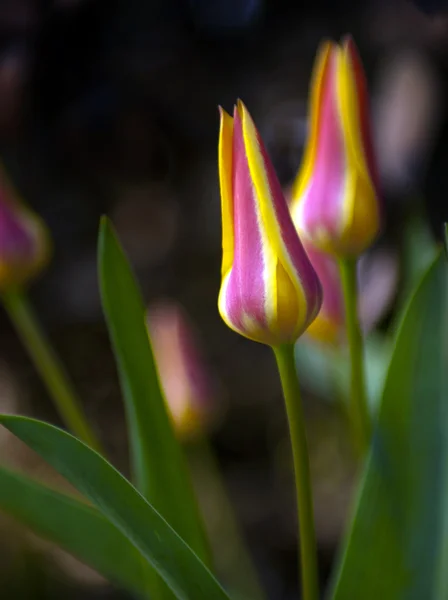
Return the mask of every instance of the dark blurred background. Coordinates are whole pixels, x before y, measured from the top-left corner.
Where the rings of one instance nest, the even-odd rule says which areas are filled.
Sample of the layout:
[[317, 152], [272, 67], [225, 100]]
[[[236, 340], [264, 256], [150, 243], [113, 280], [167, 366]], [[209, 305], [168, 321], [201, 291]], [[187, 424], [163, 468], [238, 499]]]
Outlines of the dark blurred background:
[[[386, 220], [383, 234], [372, 252], [367, 278], [371, 290], [382, 290], [387, 297], [383, 329], [400, 287], [400, 261], [405, 223], [416, 214], [436, 241], [441, 239], [441, 222], [448, 217], [448, 114], [447, 110], [448, 26], [443, 2], [311, 0], [0, 0], [0, 156], [22, 196], [46, 219], [54, 239], [55, 253], [50, 268], [32, 290], [33, 301], [80, 391], [86, 407], [117, 467], [128, 473], [127, 442], [116, 373], [101, 312], [96, 275], [96, 239], [100, 214], [109, 214], [132, 261], [148, 303], [167, 296], [181, 302], [197, 325], [209, 360], [226, 389], [227, 412], [212, 438], [229, 490], [269, 597], [276, 600], [295, 598], [297, 566], [293, 493], [285, 419], [274, 362], [266, 348], [237, 337], [222, 324], [217, 311], [221, 252], [220, 209], [216, 159], [219, 103], [229, 111], [237, 98], [243, 98], [260, 130], [286, 191], [291, 184], [300, 161], [306, 126], [308, 83], [315, 52], [322, 38], [352, 33], [358, 45], [369, 80], [375, 140], [383, 186]], [[311, 452], [322, 581], [327, 580], [350, 500], [355, 471], [344, 421], [335, 406], [310, 387], [305, 396]], [[2, 518], [0, 541], [0, 586], [7, 598], [127, 598], [86, 567]], [[32, 414], [59, 424], [59, 419], [4, 314], [0, 313], [0, 410]], [[2, 459], [48, 481], [56, 481], [54, 474], [2, 430], [0, 444]], [[206, 500], [208, 486], [199, 486]]]

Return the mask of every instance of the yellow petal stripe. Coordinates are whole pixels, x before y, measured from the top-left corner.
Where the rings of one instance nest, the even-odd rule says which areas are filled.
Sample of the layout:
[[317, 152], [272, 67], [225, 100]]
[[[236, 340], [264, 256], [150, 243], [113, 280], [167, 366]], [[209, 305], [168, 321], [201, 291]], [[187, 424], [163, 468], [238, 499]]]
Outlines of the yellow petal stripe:
[[[265, 168], [264, 160], [259, 147], [257, 132], [248, 112], [243, 103], [238, 101], [238, 111], [242, 122], [244, 143], [247, 155], [248, 165], [256, 196], [256, 201], [260, 216], [260, 230], [263, 242], [266, 289], [265, 311], [268, 321], [268, 325], [271, 330], [280, 333], [281, 324], [278, 313], [282, 312], [282, 318], [289, 323], [289, 331], [293, 330], [291, 323], [291, 318], [294, 314], [297, 320], [295, 328], [298, 332], [302, 330], [303, 323], [307, 317], [308, 309], [306, 298], [299, 277], [283, 241]], [[289, 307], [282, 307], [280, 312], [278, 304], [284, 297], [283, 290], [278, 289], [279, 282], [283, 285], [288, 277], [292, 285], [294, 291], [287, 294], [289, 299], [293, 296], [294, 302], [289, 302]], [[281, 267], [280, 272], [276, 269], [279, 263]]]
[[379, 226], [379, 214], [375, 188], [371, 179], [361, 135], [361, 127], [357, 97], [357, 91], [349, 55], [345, 50], [338, 46], [334, 49], [337, 54], [337, 95], [338, 109], [342, 125], [347, 167], [347, 175], [345, 199], [342, 205], [343, 215], [341, 226], [341, 231], [346, 233], [343, 237], [346, 246], [357, 248], [361, 242], [366, 244], [375, 237]]
[[301, 166], [292, 187], [292, 199], [301, 198], [309, 184], [310, 179], [312, 178], [318, 147], [319, 124], [322, 100], [324, 92], [325, 78], [325, 72], [327, 68], [332, 46], [331, 42], [326, 41], [322, 44], [318, 51], [314, 69], [310, 88], [309, 113], [309, 129], [308, 138]]
[[223, 248], [222, 265], [221, 273], [223, 278], [231, 269], [233, 262], [234, 245], [233, 204], [232, 178], [233, 160], [233, 119], [227, 112], [220, 108], [221, 120], [218, 150], [218, 156], [219, 176], [221, 199], [222, 225], [222, 244]]

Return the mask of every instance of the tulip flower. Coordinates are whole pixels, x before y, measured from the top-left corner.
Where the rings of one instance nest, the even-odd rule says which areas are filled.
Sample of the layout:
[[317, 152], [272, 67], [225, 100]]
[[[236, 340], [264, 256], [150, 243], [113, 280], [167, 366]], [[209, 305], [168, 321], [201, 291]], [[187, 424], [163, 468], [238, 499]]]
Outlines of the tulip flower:
[[0, 292], [25, 284], [38, 274], [46, 264], [49, 253], [49, 239], [46, 228], [40, 218], [18, 200], [14, 192], [7, 181], [5, 175], [1, 172], [0, 177]]
[[222, 109], [219, 148], [219, 174], [221, 191], [223, 239], [222, 282], [218, 303], [220, 314], [225, 322], [231, 329], [252, 340], [274, 346], [294, 342], [305, 330], [316, 316], [321, 304], [321, 287], [317, 276], [305, 252], [295, 229], [280, 185], [258, 132], [243, 102], [238, 102], [233, 119]]
[[289, 425], [296, 483], [296, 494], [299, 522], [300, 557], [302, 572], [302, 597], [306, 600], [317, 600], [319, 596], [316, 546], [307, 444], [294, 356], [294, 343], [316, 317], [322, 303], [322, 289], [317, 275], [311, 264], [295, 229], [286, 200], [262, 141], [245, 106], [239, 101], [234, 111], [233, 119], [222, 109], [218, 156], [222, 214], [222, 237], [223, 241], [222, 280], [218, 303], [220, 314], [225, 322], [231, 329], [252, 340], [272, 346], [276, 360], [282, 385]]
[[195, 437], [211, 424], [213, 419], [216, 415], [216, 399], [217, 391], [206, 368], [205, 362], [201, 354], [197, 337], [183, 310], [173, 303], [160, 303], [159, 305], [151, 307], [147, 314], [147, 323], [161, 384], [176, 433], [181, 440], [187, 440]]
[[[358, 299], [358, 310], [360, 326], [364, 335], [368, 334], [382, 318], [390, 307], [395, 296], [398, 273], [397, 260], [394, 255], [384, 251], [377, 251], [370, 256], [365, 254], [360, 260], [357, 271], [358, 284], [360, 292]], [[327, 344], [338, 344], [343, 341], [346, 324], [343, 292], [341, 278], [337, 261], [331, 256], [317, 250], [308, 244], [303, 245], [320, 280], [323, 291], [323, 300], [321, 309], [318, 315], [306, 331], [306, 336], [316, 341]]]
[[371, 136], [366, 82], [361, 62], [352, 39], [347, 37], [341, 46], [328, 42], [322, 46], [317, 58], [311, 87], [310, 110], [310, 130], [305, 149], [303, 162], [293, 187], [292, 216], [301, 237], [321, 250], [333, 254], [339, 258], [356, 258], [372, 244], [380, 229], [380, 213], [378, 180]]
[[344, 301], [340, 277], [339, 268], [336, 260], [332, 256], [315, 249], [311, 244], [305, 244], [304, 246], [308, 256], [318, 276], [322, 286], [323, 292], [323, 299], [322, 306], [316, 318], [307, 329], [306, 335], [316, 341], [332, 345], [337, 345], [343, 337], [345, 328], [345, 316]]

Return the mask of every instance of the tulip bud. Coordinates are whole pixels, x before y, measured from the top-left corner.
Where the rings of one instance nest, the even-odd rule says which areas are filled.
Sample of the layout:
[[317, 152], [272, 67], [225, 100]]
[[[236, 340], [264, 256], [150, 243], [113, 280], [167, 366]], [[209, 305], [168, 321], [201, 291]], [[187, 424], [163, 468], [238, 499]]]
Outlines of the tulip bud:
[[36, 276], [44, 267], [47, 262], [49, 254], [49, 238], [46, 227], [41, 219], [17, 199], [15, 192], [9, 184], [4, 173], [0, 172], [0, 292], [5, 291], [9, 288], [23, 285]]
[[187, 440], [193, 438], [213, 423], [217, 413], [216, 406], [217, 386], [213, 385], [200, 351], [196, 335], [184, 312], [175, 303], [165, 303], [152, 307], [147, 314], [147, 324], [152, 346], [161, 384], [176, 433], [181, 440]]
[[[321, 283], [323, 291], [323, 300], [321, 310], [306, 332], [307, 337], [324, 344], [337, 345], [345, 340], [345, 309], [339, 268], [336, 258], [318, 250], [306, 243], [304, 247]], [[372, 256], [364, 255], [358, 263], [358, 284], [360, 292], [358, 299], [358, 308], [361, 330], [367, 335], [384, 316], [393, 301], [397, 279], [397, 266], [394, 257], [384, 252], [375, 252]]]
[[218, 304], [221, 317], [231, 329], [250, 339], [273, 346], [296, 341], [317, 315], [321, 304], [321, 287], [317, 276], [305, 252], [295, 229], [280, 185], [261, 139], [249, 114], [242, 102], [238, 102], [233, 119], [222, 109], [219, 148], [219, 170], [222, 210], [222, 236], [223, 242], [222, 281]]
[[344, 301], [341, 284], [339, 268], [336, 260], [332, 256], [315, 249], [311, 244], [305, 244], [304, 247], [321, 283], [323, 292], [323, 299], [322, 306], [316, 318], [307, 329], [306, 335], [319, 342], [327, 344], [338, 344], [344, 336], [345, 328], [345, 312]]
[[370, 246], [379, 232], [380, 224], [380, 210], [377, 172], [371, 136], [366, 82], [361, 62], [352, 39], [347, 37], [341, 46], [330, 42], [325, 43], [318, 54], [311, 87], [310, 110], [310, 129], [301, 168], [293, 187], [292, 217], [301, 237], [323, 251], [333, 254], [339, 258], [355, 258]]

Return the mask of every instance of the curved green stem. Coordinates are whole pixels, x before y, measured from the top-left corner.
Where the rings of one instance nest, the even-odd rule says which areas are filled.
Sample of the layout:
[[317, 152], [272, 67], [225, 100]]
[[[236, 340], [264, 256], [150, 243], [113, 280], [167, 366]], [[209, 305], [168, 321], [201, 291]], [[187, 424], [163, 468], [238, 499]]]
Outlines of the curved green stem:
[[309, 464], [309, 460], [304, 420], [301, 401], [299, 384], [296, 372], [293, 345], [284, 345], [274, 348], [275, 355], [282, 385], [288, 418], [294, 465], [299, 527], [300, 555], [302, 588], [302, 600], [317, 600], [319, 596], [318, 582], [317, 555]]
[[84, 441], [91, 447], [102, 453], [102, 448], [96, 436], [91, 428], [83, 411], [81, 404], [63, 367], [46, 337], [39, 324], [33, 310], [24, 293], [18, 290], [9, 290], [2, 293], [0, 297], [6, 310], [44, 383], [47, 388], [62, 419], [68, 428], [77, 436]]
[[357, 279], [356, 260], [344, 259], [339, 262], [345, 306], [346, 330], [350, 353], [351, 375], [351, 386], [349, 410], [357, 446], [362, 454], [366, 452], [370, 443], [371, 431], [371, 423], [367, 400], [364, 365], [364, 354], [363, 339], [358, 318], [358, 300]]

